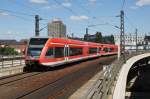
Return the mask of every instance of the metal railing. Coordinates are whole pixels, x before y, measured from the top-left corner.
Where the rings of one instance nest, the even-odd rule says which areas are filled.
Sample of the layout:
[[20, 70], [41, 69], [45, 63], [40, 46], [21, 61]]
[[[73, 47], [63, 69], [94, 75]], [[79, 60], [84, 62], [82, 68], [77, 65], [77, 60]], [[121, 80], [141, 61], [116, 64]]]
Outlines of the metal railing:
[[15, 66], [21, 66], [25, 64], [24, 60], [24, 56], [12, 56], [14, 55], [10, 56], [6, 56], [0, 55], [0, 68], [3, 68]]
[[[118, 60], [115, 60], [112, 64], [108, 65], [103, 65], [103, 72], [102, 70], [101, 74], [91, 89], [84, 95], [83, 99], [108, 99], [108, 97], [112, 95], [113, 91], [113, 87], [115, 87], [115, 81], [117, 81], [117, 78], [118, 74], [124, 63], [124, 61], [122, 57]], [[127, 60], [132, 57], [136, 55], [142, 54], [147, 52], [141, 51], [140, 52], [136, 52], [128, 54], [127, 54], [125, 59]]]

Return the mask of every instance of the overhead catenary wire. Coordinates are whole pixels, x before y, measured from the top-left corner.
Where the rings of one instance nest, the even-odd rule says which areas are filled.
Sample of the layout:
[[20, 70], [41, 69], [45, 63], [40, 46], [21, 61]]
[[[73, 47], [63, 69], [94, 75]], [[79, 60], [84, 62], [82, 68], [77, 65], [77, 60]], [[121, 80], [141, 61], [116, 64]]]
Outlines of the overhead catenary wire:
[[40, 32], [47, 28], [49, 26], [47, 25], [45, 26], [38, 31]]
[[56, 3], [64, 8], [70, 12], [75, 15], [79, 15], [71, 9], [62, 5], [61, 2], [60, 2], [57, 0], [52, 0], [56, 2], [54, 3]]
[[[70, 12], [75, 15], [79, 15], [79, 14], [75, 12], [70, 8], [63, 6], [62, 3], [57, 0], [52, 0], [54, 1], [59, 5], [61, 6]], [[78, 7], [83, 8], [81, 9], [85, 11], [89, 13], [87, 14], [91, 13], [91, 12], [83, 7], [84, 6], [78, 5]], [[100, 16], [103, 17], [115, 17], [113, 18], [117, 17], [115, 15], [113, 16]], [[92, 16], [91, 19], [98, 19], [98, 17], [94, 16]], [[85, 21], [89, 24], [92, 23], [88, 20]], [[77, 2], [77, 1], [76, 0], [76, 2]], [[88, 25], [87, 24], [87, 26], [88, 26]]]
[[29, 19], [25, 17], [12, 14], [9, 14], [9, 16], [12, 16], [20, 19], [26, 21], [33, 23], [32, 20]]
[[[27, 16], [30, 17], [34, 17], [34, 15], [29, 14], [22, 12], [15, 11], [11, 10], [5, 9], [0, 8], [0, 12], [7, 12], [8, 15], [6, 16], [10, 16], [15, 17], [21, 19], [25, 21], [32, 22], [32, 19], [27, 18]], [[25, 18], [25, 16], [26, 16], [26, 17]]]
[[125, 13], [125, 17], [128, 22], [130, 25], [130, 26], [134, 28], [134, 29], [137, 28], [131, 21], [127, 16]]
[[16, 5], [23, 6], [33, 12], [35, 13], [33, 14], [39, 14], [39, 11], [36, 9], [35, 9], [32, 7], [21, 2], [19, 2], [14, 0], [12, 1], [10, 0], [8, 1]]
[[[15, 17], [15, 16], [19, 18], [20, 17], [20, 19], [23, 19], [24, 20], [25, 19], [26, 20], [26, 18], [24, 18], [22, 17], [22, 18], [19, 16], [18, 15], [25, 15], [25, 16], [34, 16], [32, 14], [30, 15], [31, 14], [23, 13], [23, 12], [18, 12], [16, 13], [16, 11], [9, 12], [12, 10], [6, 11], [14, 14], [17, 14], [17, 15], [10, 15]], [[63, 6], [62, 3], [59, 0], [54, 0], [59, 5], [66, 9], [66, 10], [70, 11], [71, 13], [75, 15], [80, 15], [70, 8]], [[27, 7], [28, 6], [29, 9], [33, 10], [32, 8], [30, 8], [31, 7], [20, 2], [16, 4], [22, 5]], [[123, 3], [122, 8], [124, 8], [124, 5], [125, 5], [125, 0], [123, 0], [124, 1], [124, 3]], [[94, 16], [92, 17], [94, 19], [94, 18], [97, 19], [97, 17]], [[48, 20], [48, 19], [44, 19], [43, 17], [42, 20]], [[89, 20], [85, 20], [88, 21], [88, 23], [91, 23], [91, 22], [89, 22]], [[84, 8], [83, 6], [80, 6], [81, 8]], [[86, 9], [82, 9], [86, 11]], [[87, 10], [87, 12], [89, 11]], [[17, 2], [17, 1], [14, 1]], [[35, 11], [36, 12], [36, 11]], [[105, 17], [105, 16], [104, 16]], [[107, 17], [107, 16], [106, 16]], [[114, 17], [114, 16], [113, 17]], [[27, 19], [28, 20], [28, 19]]]
[[[57, 0], [52, 0], [56, 2], [55, 3], [61, 6], [65, 9], [67, 10], [74, 15], [79, 16], [79, 14], [74, 11], [70, 8], [63, 6], [62, 3]], [[91, 22], [89, 20], [85, 20], [87, 21], [83, 21], [86, 22], [88, 24]]]
[[11, 13], [16, 14], [27, 16], [32, 16], [33, 18], [34, 15], [22, 12], [14, 11], [6, 9], [4, 9], [0, 8], [0, 11], [3, 11]]
[[110, 33], [110, 32], [106, 30], [100, 31], [99, 30], [101, 29], [97, 28], [92, 29], [94, 28], [90, 29], [92, 28], [88, 29], [90, 30], [103, 33]]
[[[77, 4], [77, 6], [81, 8], [83, 10], [88, 13], [91, 13], [91, 11], [90, 11], [81, 5], [82, 4]], [[81, 3], [77, 0], [75, 1], [78, 3]]]
[[4, 16], [10, 16], [15, 17], [21, 19], [25, 21], [32, 22], [32, 20], [28, 18], [15, 14], [10, 13], [6, 13], [8, 14]]
[[[96, 19], [103, 18], [104, 17], [104, 18], [108, 17], [111, 18], [109, 17], [113, 18], [117, 17], [115, 15], [113, 16], [91, 16], [91, 19], [98, 20]], [[83, 10], [89, 14], [91, 14], [91, 11], [87, 9], [83, 6], [81, 4], [77, 4], [77, 6], [81, 8]], [[79, 0], [76, 0], [77, 3], [80, 3]]]
[[[7, 12], [8, 16], [11, 16], [16, 17], [23, 20], [28, 21], [30, 21], [31, 23], [32, 19], [31, 20], [26, 17], [30, 17], [34, 18], [35, 16], [35, 15], [22, 12], [18, 12], [18, 11], [11, 10], [0, 8], [0, 12]], [[47, 21], [49, 19], [44, 18], [40, 18], [40, 20], [44, 20]]]
[[126, 0], [123, 0], [121, 8], [121, 10], [124, 10], [125, 6]]

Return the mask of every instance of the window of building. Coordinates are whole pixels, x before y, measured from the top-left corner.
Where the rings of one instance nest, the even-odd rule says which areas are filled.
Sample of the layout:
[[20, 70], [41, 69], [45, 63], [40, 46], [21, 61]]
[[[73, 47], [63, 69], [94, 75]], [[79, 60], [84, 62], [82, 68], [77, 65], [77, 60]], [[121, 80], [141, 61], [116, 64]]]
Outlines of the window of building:
[[64, 57], [64, 47], [55, 47], [55, 58], [59, 58]]
[[82, 48], [70, 48], [69, 53], [70, 56], [82, 55]]
[[89, 48], [89, 54], [97, 53], [97, 48]]

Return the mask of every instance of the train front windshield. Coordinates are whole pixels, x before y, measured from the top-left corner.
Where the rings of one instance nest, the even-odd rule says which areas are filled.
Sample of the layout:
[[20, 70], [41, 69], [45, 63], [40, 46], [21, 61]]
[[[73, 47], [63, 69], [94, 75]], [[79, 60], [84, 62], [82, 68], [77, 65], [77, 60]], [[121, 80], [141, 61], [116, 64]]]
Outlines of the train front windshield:
[[28, 56], [39, 57], [41, 53], [42, 49], [43, 48], [29, 48], [28, 51]]
[[29, 43], [27, 55], [35, 58], [39, 58], [39, 57], [44, 46], [48, 39], [46, 38], [31, 38]]

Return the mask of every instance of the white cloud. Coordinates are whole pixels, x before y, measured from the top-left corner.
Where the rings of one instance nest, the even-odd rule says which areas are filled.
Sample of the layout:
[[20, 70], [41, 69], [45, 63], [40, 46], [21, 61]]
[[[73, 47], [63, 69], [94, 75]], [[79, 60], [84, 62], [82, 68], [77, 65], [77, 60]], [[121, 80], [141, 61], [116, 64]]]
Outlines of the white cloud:
[[46, 0], [30, 0], [31, 3], [40, 4], [47, 4], [49, 2]]
[[63, 1], [62, 6], [68, 7], [71, 7], [72, 4], [68, 2], [64, 2]]
[[92, 6], [96, 4], [97, 2], [97, 0], [88, 0], [87, 6], [88, 5], [92, 5]]
[[5, 12], [0, 12], [0, 16], [8, 16], [9, 14]]
[[8, 35], [12, 35], [14, 33], [10, 31], [7, 31], [6, 34]]
[[70, 16], [70, 19], [73, 20], [77, 21], [88, 20], [90, 18], [87, 16], [84, 15], [80, 16]]
[[98, 0], [87, 0], [90, 2], [96, 2]]
[[51, 6], [48, 5], [46, 6], [44, 6], [43, 9], [56, 9], [61, 7], [57, 5], [49, 5]]
[[43, 9], [49, 9], [53, 7], [50, 6], [44, 6]]
[[89, 2], [89, 4], [94, 4], [98, 1], [96, 0], [88, 0]]
[[150, 5], [150, 0], [138, 0], [136, 3], [136, 5], [141, 7], [142, 6], [146, 5]]
[[9, 35], [7, 36], [17, 35], [20, 33], [18, 32], [6, 31], [8, 32], [6, 32], [0, 35]]
[[129, 8], [134, 10], [139, 8], [137, 7], [139, 6], [130, 6]]

